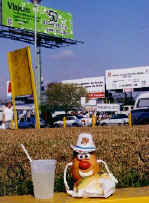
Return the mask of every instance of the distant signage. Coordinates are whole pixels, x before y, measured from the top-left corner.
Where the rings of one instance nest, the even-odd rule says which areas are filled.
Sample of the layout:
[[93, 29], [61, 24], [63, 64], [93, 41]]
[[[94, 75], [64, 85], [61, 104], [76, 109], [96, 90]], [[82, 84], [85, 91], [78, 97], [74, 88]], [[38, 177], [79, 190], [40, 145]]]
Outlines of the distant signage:
[[86, 98], [85, 97], [81, 97], [81, 105], [84, 106], [86, 102]]
[[97, 111], [102, 112], [118, 112], [119, 114], [120, 110], [120, 105], [118, 104], [97, 104]]
[[124, 88], [123, 91], [124, 92], [126, 93], [133, 92], [133, 88]]
[[65, 80], [61, 82], [66, 83], [67, 83], [71, 84], [69, 83], [77, 84], [79, 86], [83, 87], [87, 90], [88, 94], [88, 97], [91, 98], [104, 98], [105, 90], [105, 81], [104, 76], [99, 76], [101, 77], [91, 77], [79, 79], [69, 80]]
[[10, 98], [11, 98], [12, 94], [11, 83], [11, 81], [7, 81], [7, 97]]
[[88, 98], [90, 99], [92, 99], [95, 98], [93, 99], [98, 98], [104, 98], [105, 97], [105, 93], [103, 92], [96, 92], [92, 93], [88, 93]]
[[106, 70], [106, 86], [107, 90], [125, 89], [141, 88], [145, 87], [149, 87], [149, 66], [140, 66], [142, 67], [138, 67], [123, 69], [118, 69]]
[[95, 106], [96, 104], [96, 100], [92, 99], [94, 100], [89, 100], [87, 104], [85, 105], [90, 106]]
[[[69, 13], [38, 5], [37, 10], [37, 32], [43, 33], [51, 35], [58, 37], [73, 39], [72, 24], [72, 15]], [[21, 0], [0, 0], [1, 1], [2, 1], [2, 10], [0, 13], [2, 13], [2, 17], [1, 22], [2, 25], [17, 28], [29, 30], [34, 31], [34, 4], [32, 3], [26, 2]]]

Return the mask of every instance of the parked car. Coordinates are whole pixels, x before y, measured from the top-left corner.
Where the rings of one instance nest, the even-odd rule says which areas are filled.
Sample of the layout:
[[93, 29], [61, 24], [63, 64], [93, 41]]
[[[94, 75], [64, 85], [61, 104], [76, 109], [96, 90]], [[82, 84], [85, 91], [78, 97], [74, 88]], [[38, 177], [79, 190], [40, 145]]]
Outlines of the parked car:
[[77, 117], [81, 122], [83, 127], [84, 126], [92, 126], [92, 118], [89, 117], [84, 115], [77, 115]]
[[[24, 118], [19, 119], [18, 124], [18, 128], [24, 128], [22, 129], [27, 128], [35, 128], [36, 123], [35, 116], [31, 116], [31, 117], [26, 119]], [[47, 127], [47, 126], [46, 122], [42, 119], [40, 117], [40, 127], [42, 128]]]
[[66, 126], [69, 127], [81, 127], [82, 126], [82, 122], [79, 120], [81, 119], [79, 119], [75, 116], [65, 115], [67, 116], [61, 116], [63, 117], [60, 116], [59, 118], [57, 117], [58, 120], [53, 122], [53, 127], [63, 127], [64, 126], [64, 122], [63, 118], [66, 117]]
[[128, 124], [128, 116], [125, 114], [115, 114], [110, 118], [104, 119], [99, 122], [101, 126], [102, 124], [102, 126], [105, 125], [123, 125]]

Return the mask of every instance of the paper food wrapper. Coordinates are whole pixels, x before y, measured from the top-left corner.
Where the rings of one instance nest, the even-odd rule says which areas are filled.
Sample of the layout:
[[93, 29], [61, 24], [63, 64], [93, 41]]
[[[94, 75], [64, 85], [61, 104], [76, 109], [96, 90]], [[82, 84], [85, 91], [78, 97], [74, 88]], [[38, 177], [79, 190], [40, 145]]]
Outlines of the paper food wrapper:
[[75, 186], [73, 191], [74, 192], [70, 194], [75, 197], [105, 197], [105, 198], [109, 196], [113, 193], [115, 192], [115, 183], [111, 178], [111, 177], [107, 175], [102, 177], [101, 175], [101, 178], [98, 174], [93, 176], [83, 178], [80, 182], [77, 187]]

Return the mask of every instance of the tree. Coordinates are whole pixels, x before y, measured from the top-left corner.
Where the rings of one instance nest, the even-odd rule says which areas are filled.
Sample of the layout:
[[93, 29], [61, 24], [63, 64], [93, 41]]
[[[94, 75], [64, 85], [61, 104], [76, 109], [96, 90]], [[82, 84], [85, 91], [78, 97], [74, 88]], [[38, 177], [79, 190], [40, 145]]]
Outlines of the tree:
[[66, 112], [74, 107], [81, 107], [81, 97], [85, 97], [87, 96], [87, 92], [86, 89], [75, 84], [71, 84], [55, 83], [49, 83], [46, 90], [47, 100], [47, 102], [52, 109], [54, 110], [57, 108], [63, 108]]

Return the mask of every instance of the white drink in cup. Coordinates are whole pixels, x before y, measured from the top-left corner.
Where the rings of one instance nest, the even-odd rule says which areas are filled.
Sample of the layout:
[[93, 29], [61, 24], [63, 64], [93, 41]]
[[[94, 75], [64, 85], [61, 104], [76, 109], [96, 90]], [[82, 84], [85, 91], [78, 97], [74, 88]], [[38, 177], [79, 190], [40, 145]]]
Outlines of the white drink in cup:
[[31, 165], [32, 179], [33, 183], [34, 193], [35, 198], [40, 199], [48, 199], [52, 197], [54, 192], [54, 182], [55, 174], [56, 160], [32, 160]]

